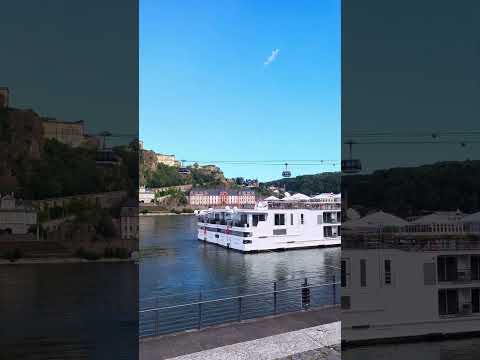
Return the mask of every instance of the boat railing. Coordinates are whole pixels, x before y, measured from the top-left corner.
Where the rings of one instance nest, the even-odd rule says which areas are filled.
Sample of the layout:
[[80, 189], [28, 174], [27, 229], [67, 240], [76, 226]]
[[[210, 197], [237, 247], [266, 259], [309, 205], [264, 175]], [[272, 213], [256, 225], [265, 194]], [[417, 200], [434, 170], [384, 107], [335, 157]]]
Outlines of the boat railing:
[[441, 277], [440, 275], [438, 278], [438, 282], [441, 283], [456, 283], [475, 282], [480, 281], [480, 277], [478, 273], [479, 272], [472, 272], [469, 268], [467, 269], [459, 269], [449, 274]]
[[279, 201], [275, 200], [266, 201], [269, 209], [300, 209], [323, 210], [341, 210], [341, 203], [327, 203], [311, 201], [291, 201], [285, 200]]
[[323, 219], [323, 223], [328, 224], [339, 224], [340, 222], [341, 221], [333, 218], [326, 218], [328, 219]]
[[384, 237], [386, 238], [371, 236], [373, 237], [363, 237], [353, 238], [349, 235], [344, 234], [342, 238], [342, 249], [366, 249], [395, 249], [407, 251], [457, 251], [480, 250], [480, 239], [471, 237], [463, 238], [408, 238]]

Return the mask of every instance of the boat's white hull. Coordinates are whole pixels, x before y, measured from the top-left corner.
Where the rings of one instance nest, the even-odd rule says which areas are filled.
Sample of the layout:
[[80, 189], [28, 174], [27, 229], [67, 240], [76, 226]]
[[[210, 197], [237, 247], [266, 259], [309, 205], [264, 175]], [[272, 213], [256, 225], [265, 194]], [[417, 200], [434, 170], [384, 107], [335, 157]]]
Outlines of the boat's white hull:
[[[282, 235], [274, 236], [252, 237], [244, 237], [212, 231], [207, 231], [199, 229], [198, 232], [198, 240], [214, 244], [227, 248], [243, 252], [252, 252], [282, 250], [317, 247], [336, 246], [341, 246], [341, 237], [329, 238], [305, 239], [301, 236], [297, 235], [284, 236]], [[251, 240], [251, 244], [247, 242]]]
[[428, 321], [422, 321], [414, 322], [408, 321], [392, 323], [376, 324], [370, 324], [367, 326], [360, 326], [353, 328], [350, 326], [342, 326], [342, 336], [344, 343], [355, 345], [383, 342], [381, 341], [393, 342], [418, 338], [416, 339], [454, 336], [457, 334], [480, 334], [479, 315], [473, 315], [468, 317], [457, 317], [445, 319], [439, 319]]

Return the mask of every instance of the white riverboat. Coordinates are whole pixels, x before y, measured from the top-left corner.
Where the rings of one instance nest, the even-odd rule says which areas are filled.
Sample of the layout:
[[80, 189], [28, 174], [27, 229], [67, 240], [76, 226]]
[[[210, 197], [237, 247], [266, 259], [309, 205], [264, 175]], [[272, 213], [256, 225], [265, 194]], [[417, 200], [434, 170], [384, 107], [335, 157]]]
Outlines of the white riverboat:
[[341, 264], [342, 342], [363, 344], [410, 339], [415, 337], [422, 338], [456, 336], [460, 334], [480, 334], [480, 212], [468, 215], [459, 212], [438, 212], [408, 221], [380, 211], [364, 217], [344, 222]]
[[339, 194], [321, 194], [311, 198], [302, 194], [297, 194], [283, 199], [270, 197], [258, 203], [251, 209], [231, 207], [204, 210], [196, 212], [198, 220], [198, 239], [232, 249], [244, 252], [252, 252], [341, 245], [340, 224], [341, 199]]

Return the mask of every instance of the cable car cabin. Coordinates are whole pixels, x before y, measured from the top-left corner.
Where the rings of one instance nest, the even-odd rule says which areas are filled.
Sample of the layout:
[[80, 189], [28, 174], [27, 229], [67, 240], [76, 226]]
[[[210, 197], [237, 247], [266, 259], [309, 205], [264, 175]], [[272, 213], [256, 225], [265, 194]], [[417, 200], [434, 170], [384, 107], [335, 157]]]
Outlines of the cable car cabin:
[[288, 170], [284, 170], [282, 173], [282, 177], [291, 177], [291, 172]]
[[185, 167], [182, 167], [178, 169], [178, 173], [181, 174], [186, 175], [190, 174], [190, 169], [189, 169]]
[[121, 162], [121, 158], [110, 149], [105, 149], [101, 150], [97, 150], [96, 153], [96, 164], [102, 166], [115, 166], [120, 164]]
[[358, 159], [348, 159], [346, 160], [342, 160], [341, 163], [341, 168], [342, 172], [349, 174], [357, 173], [361, 171], [362, 170], [361, 161]]

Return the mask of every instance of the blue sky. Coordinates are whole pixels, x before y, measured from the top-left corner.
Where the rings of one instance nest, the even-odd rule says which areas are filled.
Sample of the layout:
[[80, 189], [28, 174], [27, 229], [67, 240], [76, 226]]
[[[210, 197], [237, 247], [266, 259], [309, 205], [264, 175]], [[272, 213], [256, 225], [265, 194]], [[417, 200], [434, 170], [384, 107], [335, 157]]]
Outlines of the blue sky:
[[[304, 1], [256, 1], [252, 0], [196, 1], [164, 1], [144, 0], [140, 2], [140, 136], [146, 148], [163, 153], [174, 154], [180, 159], [205, 161], [220, 160], [299, 160], [340, 159], [340, 0]], [[220, 165], [227, 177], [239, 176], [269, 180], [279, 178], [283, 167], [272, 165]], [[292, 176], [335, 170], [339, 167], [331, 165], [291, 165]], [[277, 56], [269, 64], [264, 65], [274, 49], [278, 49]]]

